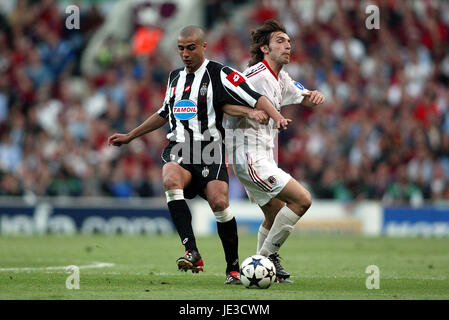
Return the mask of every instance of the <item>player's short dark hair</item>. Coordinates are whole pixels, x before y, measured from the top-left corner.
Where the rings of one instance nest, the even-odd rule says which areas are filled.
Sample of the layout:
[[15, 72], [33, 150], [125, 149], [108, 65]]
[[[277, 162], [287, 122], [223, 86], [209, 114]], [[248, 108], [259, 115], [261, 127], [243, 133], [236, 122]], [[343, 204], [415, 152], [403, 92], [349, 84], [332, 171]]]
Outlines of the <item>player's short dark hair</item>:
[[202, 42], [206, 41], [205, 40], [205, 33], [204, 29], [198, 26], [192, 25], [188, 25], [190, 26], [185, 27], [180, 31], [179, 35], [183, 37], [195, 36], [196, 37]]
[[282, 32], [286, 33], [286, 29], [281, 23], [274, 19], [270, 19], [265, 21], [263, 25], [255, 30], [251, 30], [251, 36], [250, 53], [251, 57], [248, 64], [250, 66], [254, 65], [263, 60], [265, 54], [261, 50], [261, 46], [268, 45], [271, 38], [272, 33], [277, 32]]

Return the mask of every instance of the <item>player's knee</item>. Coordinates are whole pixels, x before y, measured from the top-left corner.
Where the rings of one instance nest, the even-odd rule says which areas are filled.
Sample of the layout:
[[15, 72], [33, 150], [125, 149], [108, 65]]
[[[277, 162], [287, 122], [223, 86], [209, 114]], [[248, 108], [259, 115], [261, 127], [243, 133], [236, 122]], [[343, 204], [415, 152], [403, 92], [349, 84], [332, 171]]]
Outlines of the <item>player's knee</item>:
[[303, 215], [310, 207], [312, 203], [312, 197], [310, 192], [306, 190], [305, 191], [300, 203], [301, 215]]
[[289, 206], [297, 215], [301, 216], [305, 214], [310, 207], [312, 203], [312, 197], [309, 191], [305, 190], [304, 191], [302, 195], [293, 203]]
[[229, 202], [227, 198], [226, 197], [218, 196], [209, 200], [209, 203], [211, 208], [213, 212], [222, 211], [229, 207]]
[[183, 187], [179, 180], [172, 176], [168, 176], [163, 178], [163, 186], [165, 191], [169, 190], [178, 189], [182, 189]]

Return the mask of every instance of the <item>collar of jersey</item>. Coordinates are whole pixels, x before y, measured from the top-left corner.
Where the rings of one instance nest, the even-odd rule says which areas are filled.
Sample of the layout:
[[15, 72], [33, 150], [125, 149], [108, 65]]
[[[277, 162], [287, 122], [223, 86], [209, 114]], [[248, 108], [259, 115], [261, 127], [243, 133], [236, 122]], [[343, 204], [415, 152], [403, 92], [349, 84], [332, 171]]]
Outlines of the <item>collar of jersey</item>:
[[271, 68], [268, 63], [264, 58], [262, 61], [262, 62], [272, 74], [275, 78], [277, 80], [279, 80], [278, 77]]
[[[193, 73], [195, 76], [203, 70], [209, 62], [209, 60], [207, 59], [205, 59], [202, 65]], [[188, 73], [187, 73], [186, 68], [184, 68], [184, 72], [187, 74], [190, 74]]]

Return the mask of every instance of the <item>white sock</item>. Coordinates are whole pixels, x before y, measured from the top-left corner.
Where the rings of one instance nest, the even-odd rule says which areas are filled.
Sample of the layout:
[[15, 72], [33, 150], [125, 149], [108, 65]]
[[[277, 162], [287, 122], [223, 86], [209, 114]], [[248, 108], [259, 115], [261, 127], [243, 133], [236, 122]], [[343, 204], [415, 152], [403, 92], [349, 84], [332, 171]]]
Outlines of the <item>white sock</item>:
[[282, 245], [288, 237], [292, 231], [295, 225], [298, 221], [301, 218], [286, 206], [284, 206], [277, 214], [273, 224], [263, 245], [260, 251], [260, 255], [268, 256], [278, 251]]
[[224, 223], [230, 221], [234, 217], [230, 208], [231, 207], [229, 207], [222, 211], [214, 212], [215, 217], [217, 222]]
[[172, 201], [179, 200], [184, 200], [184, 193], [183, 189], [172, 189], [174, 190], [169, 190], [165, 191], [166, 199], [167, 203]]
[[268, 236], [269, 230], [264, 227], [261, 224], [260, 228], [259, 226], [258, 235], [257, 251], [258, 255], [262, 247], [267, 236]]

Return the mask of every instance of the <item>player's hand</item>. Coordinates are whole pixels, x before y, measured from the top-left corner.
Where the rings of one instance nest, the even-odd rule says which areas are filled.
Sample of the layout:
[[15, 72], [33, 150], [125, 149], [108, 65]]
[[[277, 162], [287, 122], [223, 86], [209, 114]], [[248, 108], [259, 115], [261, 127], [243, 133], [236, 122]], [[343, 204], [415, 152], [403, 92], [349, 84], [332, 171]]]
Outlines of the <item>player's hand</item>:
[[286, 130], [289, 123], [293, 121], [290, 119], [283, 118], [283, 117], [276, 121], [276, 126], [277, 130], [281, 130], [279, 129], [283, 128], [281, 129]]
[[120, 134], [116, 133], [114, 134], [108, 138], [108, 145], [119, 146], [120, 146], [123, 144], [127, 144], [131, 141], [130, 137], [126, 134]]
[[312, 91], [311, 91], [303, 93], [302, 95], [306, 98], [312, 103], [316, 105], [324, 103], [325, 99], [324, 95], [320, 92], [316, 90]]
[[253, 110], [249, 112], [249, 116], [248, 117], [255, 120], [259, 123], [264, 125], [268, 124], [270, 118], [266, 112], [261, 110]]

